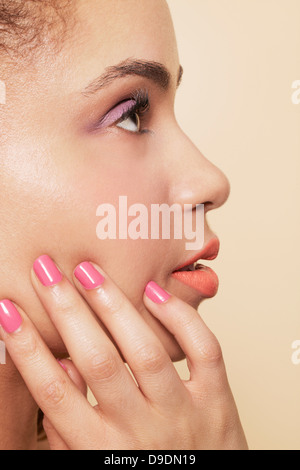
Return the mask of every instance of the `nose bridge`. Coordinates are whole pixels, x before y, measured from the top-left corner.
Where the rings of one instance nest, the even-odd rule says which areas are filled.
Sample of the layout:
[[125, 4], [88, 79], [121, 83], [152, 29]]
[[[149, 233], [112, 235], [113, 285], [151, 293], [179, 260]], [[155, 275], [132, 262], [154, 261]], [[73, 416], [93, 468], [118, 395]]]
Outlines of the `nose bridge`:
[[182, 204], [207, 204], [206, 210], [210, 210], [219, 207], [225, 203], [229, 196], [230, 190], [230, 184], [225, 174], [205, 157], [185, 133], [178, 127], [176, 137], [170, 140], [172, 147], [170, 150], [171, 162], [170, 176], [171, 180], [170, 196], [173, 202], [178, 202]]

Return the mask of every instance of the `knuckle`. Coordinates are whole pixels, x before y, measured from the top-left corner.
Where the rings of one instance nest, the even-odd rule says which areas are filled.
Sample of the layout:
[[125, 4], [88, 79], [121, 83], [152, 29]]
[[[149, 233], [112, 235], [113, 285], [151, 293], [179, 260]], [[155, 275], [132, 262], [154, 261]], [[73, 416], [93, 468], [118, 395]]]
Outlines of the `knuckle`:
[[105, 297], [104, 302], [105, 308], [109, 311], [111, 316], [112, 315], [118, 317], [119, 315], [123, 315], [123, 313], [126, 308], [126, 304], [123, 295], [109, 295]]
[[53, 295], [55, 299], [56, 308], [60, 315], [65, 316], [63, 317], [69, 318], [76, 319], [76, 312], [80, 312], [82, 308], [82, 301], [80, 297], [74, 296], [73, 290], [66, 289], [62, 289], [64, 290], [53, 291]]
[[46, 403], [48, 408], [51, 407], [55, 407], [56, 411], [58, 406], [62, 406], [67, 403], [67, 380], [60, 378], [54, 378], [44, 381], [39, 387], [38, 394], [42, 401]]
[[156, 345], [152, 344], [145, 344], [139, 348], [136, 352], [136, 360], [139, 366], [144, 370], [153, 372], [158, 373], [162, 371], [165, 367], [166, 363], [165, 355], [160, 347]]
[[98, 351], [91, 354], [88, 361], [87, 373], [90, 379], [96, 381], [111, 380], [116, 376], [119, 371], [119, 367], [114, 353], [107, 351], [102, 352]]
[[22, 358], [22, 361], [31, 364], [37, 362], [39, 355], [39, 346], [37, 338], [33, 331], [26, 327], [26, 332], [24, 331], [20, 334], [18, 338], [14, 345], [14, 350], [17, 355]]
[[223, 355], [221, 347], [219, 342], [214, 335], [213, 335], [200, 342], [196, 342], [194, 346], [196, 350], [198, 358], [200, 362], [212, 367], [216, 367], [220, 365], [223, 361]]
[[195, 318], [198, 319], [198, 317], [196, 317], [196, 313], [194, 316], [190, 311], [179, 311], [175, 317], [174, 315], [173, 321], [174, 325], [178, 331], [179, 330], [189, 331], [194, 329], [195, 319]]
[[72, 303], [72, 302], [69, 301], [69, 299], [60, 299], [58, 307], [60, 315], [61, 315], [67, 318], [67, 317], [71, 316], [74, 317], [74, 312], [76, 312], [76, 309]]

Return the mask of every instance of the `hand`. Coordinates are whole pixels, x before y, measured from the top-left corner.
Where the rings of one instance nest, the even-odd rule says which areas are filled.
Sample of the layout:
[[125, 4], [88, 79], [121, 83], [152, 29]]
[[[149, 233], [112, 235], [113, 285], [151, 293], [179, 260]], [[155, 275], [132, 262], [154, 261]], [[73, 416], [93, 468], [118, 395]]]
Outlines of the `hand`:
[[[169, 356], [156, 336], [124, 294], [96, 264], [84, 262], [74, 270], [74, 285], [65, 277], [48, 256], [42, 256], [35, 263], [32, 272], [32, 282], [37, 294], [61, 336], [73, 361], [63, 360], [60, 366], [23, 310], [8, 300], [0, 301], [0, 322], [2, 326], [1, 334], [9, 353], [35, 400], [45, 414], [44, 426], [52, 449], [110, 450], [211, 449], [246, 449], [247, 445], [232, 394], [229, 386], [219, 343], [200, 317], [196, 310], [180, 299], [167, 293], [152, 281], [147, 285], [143, 299], [146, 307], [174, 336], [186, 355], [190, 374], [188, 382], [181, 380]], [[99, 404], [94, 408], [86, 398], [86, 383], [90, 388]], [[118, 345], [119, 351], [101, 327], [99, 319]], [[130, 368], [134, 379], [124, 364], [122, 356]]]

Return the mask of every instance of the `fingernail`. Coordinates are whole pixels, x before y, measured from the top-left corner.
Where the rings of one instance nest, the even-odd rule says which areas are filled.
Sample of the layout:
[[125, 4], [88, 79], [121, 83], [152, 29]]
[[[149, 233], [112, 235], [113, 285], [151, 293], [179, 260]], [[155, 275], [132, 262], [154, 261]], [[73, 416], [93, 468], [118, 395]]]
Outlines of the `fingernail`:
[[153, 281], [150, 281], [147, 285], [145, 289], [145, 294], [146, 292], [147, 297], [155, 303], [159, 303], [158, 304], [166, 302], [171, 296], [157, 284]]
[[55, 264], [52, 260], [48, 255], [43, 255], [36, 259], [33, 265], [34, 270], [38, 278], [45, 287], [53, 286], [59, 283], [62, 279], [62, 275]]
[[22, 323], [22, 319], [18, 311], [14, 305], [10, 300], [6, 299], [0, 301], [0, 323], [4, 330], [8, 333], [12, 333], [16, 331], [21, 325]]
[[63, 370], [67, 372], [67, 368], [66, 367], [62, 362], [61, 360], [57, 359], [57, 361], [59, 364], [63, 369]]
[[82, 262], [84, 263], [79, 264], [74, 271], [75, 276], [85, 289], [90, 290], [94, 289], [102, 285], [105, 279], [99, 271], [95, 269], [95, 268], [91, 263], [87, 262]]

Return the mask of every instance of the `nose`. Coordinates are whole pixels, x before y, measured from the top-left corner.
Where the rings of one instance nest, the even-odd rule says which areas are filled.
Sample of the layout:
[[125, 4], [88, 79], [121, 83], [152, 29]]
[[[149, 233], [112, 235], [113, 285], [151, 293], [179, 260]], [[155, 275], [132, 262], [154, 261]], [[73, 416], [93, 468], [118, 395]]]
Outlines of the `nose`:
[[173, 135], [169, 137], [168, 141], [172, 147], [168, 153], [170, 157], [169, 174], [170, 180], [170, 191], [169, 195], [172, 203], [191, 204], [195, 206], [200, 203], [205, 205], [205, 212], [215, 209], [223, 205], [229, 197], [230, 191], [230, 184], [224, 173], [204, 156], [184, 132], [178, 126]]

